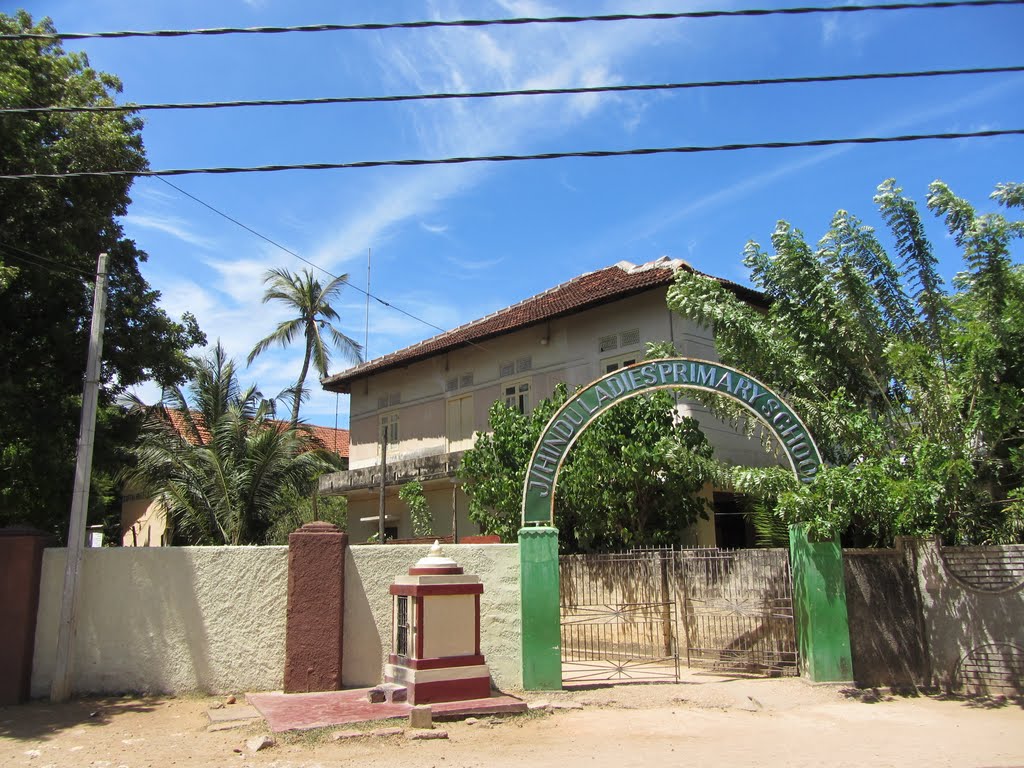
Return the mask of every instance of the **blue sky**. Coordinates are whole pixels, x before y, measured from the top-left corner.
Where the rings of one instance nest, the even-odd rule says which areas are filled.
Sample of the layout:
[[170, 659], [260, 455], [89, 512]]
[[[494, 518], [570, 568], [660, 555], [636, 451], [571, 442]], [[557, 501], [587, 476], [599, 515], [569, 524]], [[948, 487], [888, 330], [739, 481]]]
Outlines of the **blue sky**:
[[[371, 292], [443, 329], [469, 321], [581, 274], [626, 259], [639, 263], [665, 255], [686, 259], [700, 270], [743, 282], [742, 249], [749, 239], [767, 243], [777, 219], [787, 219], [816, 242], [837, 209], [848, 209], [870, 224], [879, 224], [871, 199], [877, 185], [892, 176], [922, 204], [928, 183], [939, 177], [985, 211], [996, 182], [1024, 180], [1024, 137], [1008, 137], [908, 144], [476, 165], [171, 178], [174, 184], [364, 289], [368, 249], [372, 249]], [[125, 101], [160, 102], [337, 96], [708, 80], [1019, 65], [1024, 6], [761, 18], [159, 39], [91, 40], [64, 44], [88, 53], [94, 67], [122, 77]], [[690, 145], [1024, 128], [1024, 73], [940, 79], [462, 101], [145, 113], [144, 139], [152, 168], [371, 160]], [[142, 269], [172, 315], [193, 311], [212, 342], [219, 338], [242, 365], [249, 349], [284, 317], [281, 309], [261, 303], [263, 274], [270, 267], [303, 268], [304, 264], [199, 205], [155, 178], [136, 181], [125, 229], [151, 257]], [[278, 2], [274, 0], [54, 0], [24, 5], [36, 17], [49, 15], [61, 31], [312, 24], [793, 6], [776, 2], [453, 2]], [[433, 328], [371, 302], [369, 357], [379, 356], [436, 333]], [[271, 397], [294, 381], [301, 363], [301, 347], [265, 354], [241, 375]], [[347, 426], [348, 402], [316, 387], [302, 414], [311, 423]], [[349, 287], [338, 304], [344, 332], [363, 342], [366, 300]], [[960, 266], [953, 245], [930, 215], [928, 223], [947, 278]]]

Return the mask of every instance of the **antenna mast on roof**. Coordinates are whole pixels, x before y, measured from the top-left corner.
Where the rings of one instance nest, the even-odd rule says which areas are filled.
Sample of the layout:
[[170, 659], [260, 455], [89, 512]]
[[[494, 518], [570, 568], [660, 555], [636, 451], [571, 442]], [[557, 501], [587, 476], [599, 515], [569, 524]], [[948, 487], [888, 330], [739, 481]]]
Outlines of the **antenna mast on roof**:
[[369, 360], [368, 347], [369, 315], [370, 299], [370, 281], [371, 259], [371, 249], [368, 247], [367, 256], [367, 269], [366, 292], [365, 324], [364, 341], [364, 360]]

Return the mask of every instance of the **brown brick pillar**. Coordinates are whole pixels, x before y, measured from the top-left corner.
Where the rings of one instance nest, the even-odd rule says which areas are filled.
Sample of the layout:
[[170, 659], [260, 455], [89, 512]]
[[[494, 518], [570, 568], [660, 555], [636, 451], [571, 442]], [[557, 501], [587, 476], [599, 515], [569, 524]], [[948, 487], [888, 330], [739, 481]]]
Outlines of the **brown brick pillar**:
[[0, 633], [0, 705], [18, 704], [28, 700], [30, 693], [43, 549], [54, 543], [48, 535], [32, 528], [13, 527], [0, 529], [0, 625], [3, 629]]
[[288, 588], [284, 692], [328, 691], [341, 689], [342, 684], [345, 563], [349, 537], [332, 524], [324, 522], [312, 522], [289, 535], [288, 572]]

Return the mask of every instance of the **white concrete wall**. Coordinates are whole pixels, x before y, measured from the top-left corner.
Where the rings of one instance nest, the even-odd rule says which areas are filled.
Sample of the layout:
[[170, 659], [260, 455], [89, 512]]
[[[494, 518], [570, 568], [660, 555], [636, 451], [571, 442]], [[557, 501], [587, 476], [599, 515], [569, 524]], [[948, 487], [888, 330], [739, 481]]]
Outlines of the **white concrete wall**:
[[[351, 546], [346, 569], [343, 684], [347, 687], [370, 686], [381, 682], [384, 663], [391, 651], [392, 598], [389, 589], [396, 576], [405, 574], [416, 561], [428, 553], [429, 545], [374, 546]], [[454, 559], [467, 573], [480, 576], [485, 590], [481, 597], [481, 649], [489, 666], [493, 684], [504, 691], [522, 689], [519, 553], [518, 545], [447, 545], [443, 547], [444, 555]]]
[[[219, 693], [280, 689], [283, 684], [287, 590], [287, 547], [106, 548], [85, 550], [83, 561], [82, 596], [74, 655], [73, 691], [77, 693], [168, 692], [201, 691]], [[350, 548], [346, 566], [344, 686], [379, 684], [384, 662], [391, 649], [391, 582], [427, 553], [429, 546], [359, 546]], [[518, 545], [457, 545], [443, 549], [470, 573], [481, 576], [485, 590], [481, 598], [481, 644], [495, 684], [504, 689], [521, 689], [521, 649]], [[46, 549], [44, 554], [31, 695], [47, 697], [52, 682], [66, 549]]]
[[[276, 689], [283, 685], [287, 580], [287, 547], [108, 548], [86, 549], [82, 563], [81, 600], [73, 659], [73, 691], [81, 693], [208, 691], [216, 693]], [[46, 549], [44, 555], [32, 682], [32, 696], [48, 696], [53, 676], [66, 549]]]

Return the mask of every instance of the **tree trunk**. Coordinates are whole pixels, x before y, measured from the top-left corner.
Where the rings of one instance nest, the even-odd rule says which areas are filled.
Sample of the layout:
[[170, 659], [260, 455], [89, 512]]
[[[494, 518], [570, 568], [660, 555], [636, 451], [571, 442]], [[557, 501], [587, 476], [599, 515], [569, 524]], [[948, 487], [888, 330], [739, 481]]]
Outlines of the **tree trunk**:
[[294, 429], [298, 420], [304, 382], [308, 372], [312, 351], [312, 339], [308, 328], [307, 327], [306, 340], [306, 347], [303, 365], [295, 389], [291, 421], [291, 425]]

